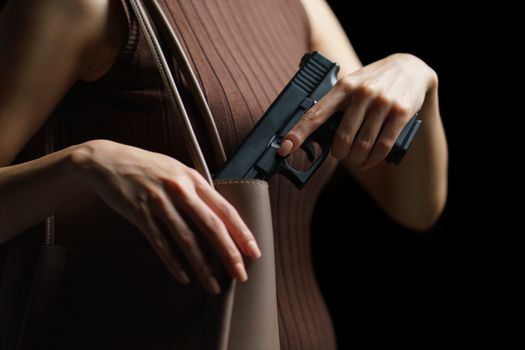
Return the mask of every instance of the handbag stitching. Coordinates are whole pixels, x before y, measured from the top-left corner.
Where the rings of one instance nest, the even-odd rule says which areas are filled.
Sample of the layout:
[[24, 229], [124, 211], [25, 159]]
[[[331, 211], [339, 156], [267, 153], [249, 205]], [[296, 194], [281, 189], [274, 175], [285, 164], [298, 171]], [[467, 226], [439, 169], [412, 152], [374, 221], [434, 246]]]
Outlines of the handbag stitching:
[[224, 179], [220, 179], [222, 180], [217, 180], [213, 182], [218, 185], [238, 184], [252, 184], [264, 186], [268, 186], [268, 182], [267, 182], [263, 180], [254, 179], [250, 180], [251, 179], [241, 180], [237, 180], [231, 179], [233, 180]]
[[46, 218], [46, 228], [44, 244], [51, 246], [49, 247], [54, 247], [55, 239], [55, 217], [56, 216], [52, 215]]

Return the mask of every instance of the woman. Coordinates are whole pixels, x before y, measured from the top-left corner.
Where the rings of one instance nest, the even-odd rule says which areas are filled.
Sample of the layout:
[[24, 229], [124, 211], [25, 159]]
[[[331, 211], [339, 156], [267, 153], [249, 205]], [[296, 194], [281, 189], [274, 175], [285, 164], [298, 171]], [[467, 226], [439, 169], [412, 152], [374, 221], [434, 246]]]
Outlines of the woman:
[[[205, 289], [214, 294], [221, 292], [209, 265], [191, 230], [175, 231], [173, 221], [180, 221], [179, 211], [187, 215], [196, 226], [210, 238], [230, 275], [243, 283], [247, 278], [242, 255], [257, 259], [261, 253], [254, 238], [233, 207], [187, 165], [187, 157], [179, 139], [162, 130], [173, 130], [165, 116], [160, 83], [144, 40], [127, 8], [127, 3], [108, 0], [7, 0], [0, 18], [0, 191], [0, 242], [7, 242], [53, 213], [76, 212], [72, 225], [87, 226], [95, 214], [73, 208], [78, 198], [91, 193], [110, 206], [115, 223], [121, 217], [128, 220], [120, 225], [129, 231], [132, 224], [146, 236], [171, 273], [181, 284], [189, 283], [188, 271], [174, 253], [162, 248], [168, 240], [178, 245]], [[306, 51], [318, 50], [341, 66], [339, 83], [305, 115], [284, 141], [279, 153], [304, 161], [295, 151], [310, 133], [337, 110], [345, 113], [332, 145], [332, 156], [301, 192], [285, 179], [275, 176], [270, 185], [276, 242], [277, 285], [282, 349], [334, 349], [335, 342], [329, 317], [313, 275], [308, 241], [309, 221], [317, 196], [340, 160], [390, 216], [402, 224], [421, 231], [431, 226], [441, 213], [446, 199], [447, 147], [439, 112], [436, 73], [418, 58], [408, 54], [396, 54], [363, 67], [336, 18], [323, 0], [206, 1], [160, 0], [196, 69], [229, 157], [296, 70], [300, 58]], [[65, 135], [58, 143], [60, 151], [20, 164], [10, 165], [52, 113], [60, 121]], [[391, 167], [382, 162], [402, 129], [416, 111], [425, 124], [400, 167]]]

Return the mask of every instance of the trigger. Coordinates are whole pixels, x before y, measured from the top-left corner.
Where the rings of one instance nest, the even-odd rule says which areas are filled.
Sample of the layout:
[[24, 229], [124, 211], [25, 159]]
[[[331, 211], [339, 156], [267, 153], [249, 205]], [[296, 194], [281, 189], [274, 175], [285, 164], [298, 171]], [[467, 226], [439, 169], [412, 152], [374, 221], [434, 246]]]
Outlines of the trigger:
[[301, 146], [301, 147], [305, 152], [307, 155], [309, 161], [312, 162], [314, 161], [315, 157], [315, 152], [314, 143], [310, 140], [306, 140]]

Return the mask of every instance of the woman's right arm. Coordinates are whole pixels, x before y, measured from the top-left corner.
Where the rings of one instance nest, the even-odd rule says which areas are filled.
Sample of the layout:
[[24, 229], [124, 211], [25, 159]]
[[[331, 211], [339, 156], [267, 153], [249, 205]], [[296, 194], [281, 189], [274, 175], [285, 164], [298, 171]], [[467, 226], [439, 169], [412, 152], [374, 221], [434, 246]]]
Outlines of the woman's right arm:
[[70, 155], [77, 147], [70, 148], [31, 162], [14, 166], [8, 166], [27, 142], [42, 125], [69, 88], [79, 79], [88, 74], [89, 69], [97, 60], [91, 59], [97, 38], [97, 29], [102, 23], [97, 12], [102, 13], [104, 8], [95, 6], [98, 1], [82, 0], [65, 1], [55, 0], [8, 0], [0, 15], [0, 232], [0, 241], [5, 241], [46, 217], [77, 196], [84, 186], [80, 186], [77, 177], [71, 176]]
[[[242, 281], [247, 278], [241, 252], [254, 258], [260, 255], [253, 236], [233, 207], [198, 174], [175, 159], [159, 154], [105, 140], [96, 140], [77, 145], [29, 162], [13, 166], [9, 165], [34, 133], [39, 129], [67, 91], [78, 79], [93, 80], [104, 74], [115, 60], [126, 34], [124, 17], [119, 2], [111, 0], [9, 0], [0, 14], [0, 162], [0, 242], [8, 240], [53, 213], [85, 191], [94, 191], [114, 209], [142, 230], [167, 267], [178, 280], [184, 283], [189, 280], [166, 241], [170, 239], [180, 246], [205, 288], [214, 293], [218, 293], [218, 285], [193, 234], [180, 215], [180, 211], [185, 212], [212, 243], [232, 276]], [[161, 221], [167, 233], [158, 226]]]

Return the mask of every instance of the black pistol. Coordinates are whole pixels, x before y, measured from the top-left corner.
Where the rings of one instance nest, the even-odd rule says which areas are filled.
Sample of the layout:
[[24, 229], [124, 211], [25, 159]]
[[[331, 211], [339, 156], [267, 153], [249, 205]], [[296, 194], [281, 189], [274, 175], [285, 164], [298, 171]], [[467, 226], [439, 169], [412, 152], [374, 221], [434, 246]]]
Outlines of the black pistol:
[[[301, 147], [306, 153], [311, 165], [307, 170], [298, 170], [289, 165], [285, 157], [281, 157], [277, 152], [282, 140], [301, 118], [303, 114], [327, 93], [337, 81], [338, 65], [332, 62], [317, 52], [307, 53], [302, 59], [299, 70], [262, 117], [234, 155], [213, 178], [216, 179], [258, 179], [269, 180], [273, 174], [280, 173], [293, 182], [298, 188], [302, 188], [319, 167], [329, 154], [333, 137], [342, 118], [342, 113], [335, 114], [305, 140]], [[386, 158], [387, 162], [399, 165], [421, 125], [421, 121], [414, 116], [402, 131], [391, 151]], [[320, 154], [316, 158], [315, 142], [320, 146]]]

